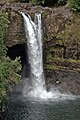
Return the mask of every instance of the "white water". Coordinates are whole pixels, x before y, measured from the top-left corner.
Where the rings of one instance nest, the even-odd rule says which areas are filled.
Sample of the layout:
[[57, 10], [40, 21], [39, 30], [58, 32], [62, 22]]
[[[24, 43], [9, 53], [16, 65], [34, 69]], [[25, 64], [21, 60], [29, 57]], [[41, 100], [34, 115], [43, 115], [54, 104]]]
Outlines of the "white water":
[[29, 92], [27, 94], [27, 89], [28, 85], [26, 88], [26, 84], [23, 91], [24, 96], [28, 96], [36, 98], [47, 99], [47, 98], [50, 99], [48, 98], [53, 99], [53, 98], [56, 99], [69, 99], [74, 98], [74, 96], [65, 94], [61, 94], [58, 90], [56, 91], [52, 90], [49, 92], [46, 91], [45, 84], [43, 69], [43, 62], [42, 47], [42, 27], [41, 18], [41, 14], [37, 13], [36, 15], [35, 13], [34, 22], [32, 21], [30, 16], [28, 15], [23, 14], [25, 13], [21, 13], [24, 19], [24, 24], [26, 37], [27, 41], [28, 51], [29, 62], [31, 70], [31, 79], [30, 77], [31, 84], [31, 88]]

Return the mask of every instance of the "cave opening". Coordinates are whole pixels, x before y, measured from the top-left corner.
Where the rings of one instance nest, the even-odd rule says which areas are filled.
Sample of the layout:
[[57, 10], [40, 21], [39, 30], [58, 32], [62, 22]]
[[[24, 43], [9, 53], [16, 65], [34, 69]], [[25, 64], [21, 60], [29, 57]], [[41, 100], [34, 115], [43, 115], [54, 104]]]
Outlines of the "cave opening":
[[22, 68], [21, 73], [21, 78], [25, 78], [29, 77], [29, 68], [28, 57], [27, 48], [26, 44], [19, 44], [9, 47], [7, 47], [7, 56], [10, 57], [11, 60], [15, 60], [17, 58], [15, 57], [20, 57], [21, 64]]

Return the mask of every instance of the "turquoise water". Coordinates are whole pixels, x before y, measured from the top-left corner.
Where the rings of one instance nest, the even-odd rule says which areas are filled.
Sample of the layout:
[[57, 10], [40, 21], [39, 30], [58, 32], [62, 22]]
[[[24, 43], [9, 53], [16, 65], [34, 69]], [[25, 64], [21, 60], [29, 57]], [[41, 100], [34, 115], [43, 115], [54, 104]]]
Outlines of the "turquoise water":
[[8, 102], [8, 108], [6, 112], [5, 117], [6, 117], [5, 120], [80, 120], [80, 99], [73, 100], [69, 100], [53, 101], [43, 101], [30, 99], [26, 98], [26, 99], [21, 98], [17, 99], [14, 95], [13, 99], [10, 99]]

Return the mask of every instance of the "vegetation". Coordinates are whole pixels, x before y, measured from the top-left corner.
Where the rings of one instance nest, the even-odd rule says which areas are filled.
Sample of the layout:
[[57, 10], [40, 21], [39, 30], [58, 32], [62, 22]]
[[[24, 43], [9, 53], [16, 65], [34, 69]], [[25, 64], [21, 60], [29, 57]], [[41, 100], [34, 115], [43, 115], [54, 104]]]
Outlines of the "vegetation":
[[59, 5], [63, 5], [67, 3], [67, 0], [58, 0], [57, 3]]
[[6, 33], [8, 25], [8, 14], [4, 12], [0, 12], [0, 107], [2, 108], [1, 106], [3, 102], [6, 98], [7, 93], [11, 84], [16, 83], [18, 82], [19, 78], [20, 78], [19, 73], [21, 67], [19, 61], [18, 63], [19, 59], [18, 57], [15, 61], [11, 61], [10, 58], [9, 59], [6, 55], [6, 51], [7, 49], [5, 45], [6, 37], [5, 38], [6, 34]]
[[71, 8], [75, 11], [80, 11], [80, 0], [68, 0], [68, 3]]

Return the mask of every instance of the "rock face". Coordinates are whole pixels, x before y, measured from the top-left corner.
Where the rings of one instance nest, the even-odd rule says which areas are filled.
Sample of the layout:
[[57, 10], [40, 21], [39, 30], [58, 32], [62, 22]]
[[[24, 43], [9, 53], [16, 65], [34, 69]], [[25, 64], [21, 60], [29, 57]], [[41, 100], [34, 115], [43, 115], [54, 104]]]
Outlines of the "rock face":
[[9, 26], [7, 36], [6, 46], [10, 47], [17, 44], [23, 44], [26, 42], [24, 33], [23, 26], [22, 18], [20, 14], [20, 11], [27, 13], [31, 15], [33, 20], [33, 17], [36, 12], [40, 12], [42, 15], [43, 28], [44, 36], [43, 42], [44, 44], [43, 48], [44, 56], [44, 67], [47, 79], [46, 82], [48, 84], [52, 84], [57, 85], [60, 89], [64, 89], [64, 91], [71, 91], [71, 92], [76, 94], [80, 94], [80, 16], [78, 13], [74, 13], [66, 6], [64, 6], [56, 8], [50, 8], [46, 7], [44, 8], [40, 6], [32, 6], [31, 4], [17, 3], [5, 3], [7, 4], [2, 3], [1, 5], [0, 3], [0, 10], [3, 11], [7, 11], [9, 16]]

